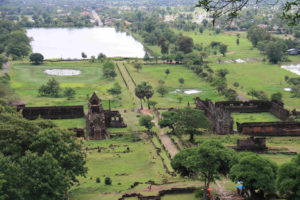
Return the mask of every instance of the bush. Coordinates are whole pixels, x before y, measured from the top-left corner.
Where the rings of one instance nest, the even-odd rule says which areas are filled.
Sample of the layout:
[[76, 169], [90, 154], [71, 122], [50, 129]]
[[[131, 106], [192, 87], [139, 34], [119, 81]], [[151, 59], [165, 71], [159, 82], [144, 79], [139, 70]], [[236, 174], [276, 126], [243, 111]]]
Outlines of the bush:
[[36, 65], [42, 64], [44, 59], [43, 55], [39, 53], [34, 53], [30, 55], [30, 62], [31, 62]]
[[68, 100], [73, 99], [76, 93], [74, 89], [67, 87], [69, 88], [65, 88], [64, 92], [64, 96], [67, 97]]
[[101, 180], [98, 176], [96, 179], [96, 183], [100, 183], [101, 181]]
[[203, 198], [203, 191], [205, 188], [206, 187], [202, 186], [198, 188], [197, 188], [195, 193], [195, 197], [198, 198]]
[[233, 86], [234, 84], [234, 87], [239, 87], [239, 83], [238, 82], [234, 82]]
[[112, 183], [112, 181], [110, 177], [106, 177], [105, 180], [105, 185], [111, 185]]

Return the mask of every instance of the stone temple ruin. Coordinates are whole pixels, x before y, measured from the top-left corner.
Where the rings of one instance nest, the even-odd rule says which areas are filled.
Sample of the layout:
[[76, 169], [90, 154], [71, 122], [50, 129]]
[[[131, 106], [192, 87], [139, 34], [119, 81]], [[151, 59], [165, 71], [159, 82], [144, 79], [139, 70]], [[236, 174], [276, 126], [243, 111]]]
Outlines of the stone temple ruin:
[[86, 117], [87, 137], [90, 140], [107, 139], [108, 135], [107, 132], [107, 128], [122, 128], [126, 127], [126, 124], [125, 124], [121, 115], [118, 111], [111, 111], [110, 104], [109, 102], [109, 110], [104, 110], [101, 101], [95, 93], [94, 92], [92, 96], [89, 100], [88, 105], [88, 113]]
[[[86, 124], [87, 140], [93, 140], [108, 139], [108, 133], [107, 128], [123, 128], [127, 127], [119, 111], [115, 110], [111, 110], [109, 100], [109, 109], [104, 111], [101, 101], [94, 92], [92, 96], [88, 102], [88, 112], [85, 117], [84, 108], [82, 105], [74, 106], [59, 106], [37, 107], [26, 107], [26, 102], [17, 102], [13, 104], [17, 107], [17, 111], [25, 118], [29, 120], [34, 120], [40, 117], [44, 119], [70, 119], [86, 117]], [[84, 136], [84, 129], [77, 128], [69, 129], [69, 131], [74, 131], [78, 137]]]
[[296, 111], [291, 112], [284, 108], [284, 103], [277, 101], [267, 101], [255, 100], [243, 102], [244, 101], [223, 101], [215, 102], [215, 104], [210, 100], [202, 100], [198, 97], [194, 100], [196, 100], [196, 108], [200, 110], [204, 110], [206, 115], [211, 122], [213, 130], [216, 134], [228, 134], [233, 133], [233, 119], [230, 114], [234, 112], [245, 113], [250, 113], [269, 112], [278, 118], [282, 120], [282, 122], [264, 122], [242, 123], [237, 123], [237, 128], [239, 133], [254, 136], [300, 136], [300, 122], [295, 122], [289, 117], [293, 115], [298, 115]]

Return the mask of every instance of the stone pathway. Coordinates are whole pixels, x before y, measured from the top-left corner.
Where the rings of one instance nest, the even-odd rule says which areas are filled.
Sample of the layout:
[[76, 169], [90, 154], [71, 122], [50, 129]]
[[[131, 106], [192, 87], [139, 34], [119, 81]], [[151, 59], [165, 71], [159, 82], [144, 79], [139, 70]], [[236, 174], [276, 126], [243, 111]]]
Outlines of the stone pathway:
[[[158, 120], [156, 116], [153, 121], [155, 124], [156, 128], [160, 130], [158, 134], [157, 134], [160, 139], [168, 152], [171, 156], [173, 158], [179, 151], [176, 146], [175, 146], [170, 138], [167, 134], [165, 134], [164, 130], [160, 128], [158, 124]], [[144, 114], [152, 116], [152, 114], [149, 110], [144, 108], [141, 112]]]

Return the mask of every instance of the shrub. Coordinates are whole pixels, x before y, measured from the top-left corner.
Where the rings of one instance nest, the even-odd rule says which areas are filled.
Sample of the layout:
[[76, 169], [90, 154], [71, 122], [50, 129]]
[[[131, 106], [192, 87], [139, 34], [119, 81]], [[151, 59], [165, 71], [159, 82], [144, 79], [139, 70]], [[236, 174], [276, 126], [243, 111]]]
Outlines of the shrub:
[[112, 181], [110, 177], [106, 177], [105, 180], [105, 185], [111, 185], [112, 183]]
[[234, 87], [239, 87], [239, 83], [238, 82], [234, 82], [233, 86], [234, 84]]
[[96, 183], [100, 183], [101, 181], [101, 180], [98, 176], [96, 179]]

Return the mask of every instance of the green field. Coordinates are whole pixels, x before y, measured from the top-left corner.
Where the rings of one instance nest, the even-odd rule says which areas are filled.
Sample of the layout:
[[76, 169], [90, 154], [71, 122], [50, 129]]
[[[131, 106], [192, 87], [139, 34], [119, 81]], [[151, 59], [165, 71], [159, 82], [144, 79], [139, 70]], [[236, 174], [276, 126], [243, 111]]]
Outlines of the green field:
[[[179, 107], [186, 106], [188, 101], [192, 104], [194, 102], [193, 98], [199, 96], [203, 99], [209, 98], [215, 100], [224, 100], [224, 98], [218, 95], [216, 90], [206, 82], [200, 78], [195, 74], [191, 71], [186, 68], [182, 65], [159, 64], [155, 65], [143, 65], [143, 69], [138, 72], [135, 70], [131, 64], [126, 64], [127, 67], [136, 83], [138, 84], [144, 81], [149, 82], [153, 87], [155, 91], [159, 85], [159, 80], [163, 80], [169, 92], [163, 97], [156, 92], [151, 100], [158, 102], [158, 105], [155, 107], [162, 107], [166, 108], [174, 106], [175, 107]], [[173, 93], [177, 89], [195, 89], [203, 91], [203, 92], [197, 94], [193, 94]], [[185, 82], [182, 86], [178, 80], [180, 78], [184, 78]], [[177, 97], [179, 96], [183, 97], [182, 103], [179, 103]], [[167, 77], [165, 73], [166, 69], [170, 69], [170, 73]]]
[[[173, 178], [166, 173], [161, 162], [160, 158], [156, 155], [156, 151], [149, 141], [144, 139], [139, 142], [131, 142], [130, 139], [125, 139], [131, 137], [124, 137], [119, 139], [100, 141], [88, 141], [84, 142], [84, 146], [90, 148], [99, 146], [100, 147], [107, 148], [99, 153], [97, 150], [91, 150], [87, 151], [87, 161], [88, 173], [85, 178], [81, 177], [79, 179], [79, 183], [70, 190], [71, 199], [90, 199], [88, 198], [97, 199], [109, 199], [109, 197], [105, 197], [105, 193], [112, 193], [112, 199], [116, 199], [121, 196], [118, 192], [131, 191], [130, 186], [135, 182], [141, 182], [141, 184], [133, 190], [142, 190], [149, 185], [144, 183], [151, 180], [161, 184], [163, 179], [172, 180], [181, 180], [177, 178]], [[110, 177], [112, 180], [112, 185], [108, 186], [104, 184], [105, 177]], [[122, 153], [126, 150], [127, 146], [131, 149], [129, 153]], [[100, 183], [96, 183], [96, 178], [99, 177], [101, 181]], [[113, 149], [109, 147], [112, 144], [117, 146]]]
[[264, 112], [262, 113], [232, 113], [231, 115], [234, 121], [234, 129], [238, 128], [237, 127], [236, 122], [240, 123], [253, 122], [275, 122], [282, 121], [270, 113], [268, 112]]
[[[10, 76], [12, 77], [11, 84], [12, 88], [15, 90], [22, 100], [26, 101], [28, 106], [37, 106], [82, 105], [87, 106], [87, 101], [94, 91], [96, 91], [97, 95], [102, 99], [104, 108], [108, 108], [108, 100], [113, 98], [107, 93], [107, 89], [111, 88], [116, 81], [120, 83], [121, 87], [123, 88], [121, 97], [123, 98], [122, 105], [112, 103], [112, 107], [132, 107], [132, 101], [127, 89], [121, 79], [120, 74], [114, 79], [107, 79], [102, 76], [102, 63], [92, 63], [85, 61], [73, 61], [71, 62], [47, 63], [38, 66], [27, 64], [15, 64], [11, 67]], [[51, 77], [54, 77], [59, 82], [62, 89], [68, 87], [73, 88], [76, 92], [75, 98], [71, 100], [68, 100], [64, 97], [58, 98], [38, 97], [38, 90], [41, 85], [46, 83]], [[75, 76], [51, 76], [43, 72], [47, 69], [73, 69], [80, 70], [82, 74]]]

